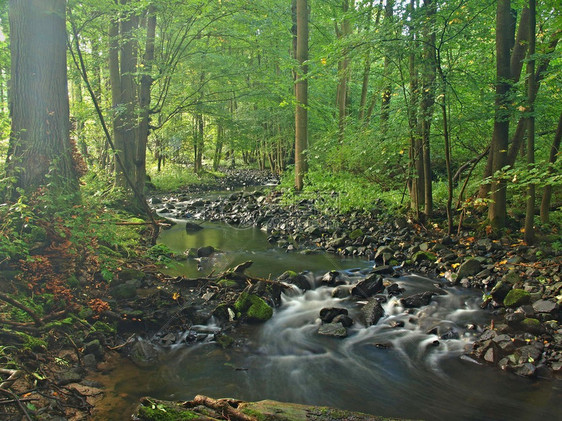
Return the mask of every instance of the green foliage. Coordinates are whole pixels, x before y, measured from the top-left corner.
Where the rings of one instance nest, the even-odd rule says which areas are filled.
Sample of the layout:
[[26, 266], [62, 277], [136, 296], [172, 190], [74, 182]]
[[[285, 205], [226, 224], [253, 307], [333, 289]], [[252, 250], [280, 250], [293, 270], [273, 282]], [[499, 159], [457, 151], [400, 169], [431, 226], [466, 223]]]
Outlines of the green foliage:
[[293, 187], [294, 183], [294, 177], [290, 172], [284, 175], [281, 186], [284, 190], [286, 202], [297, 202], [306, 198], [314, 199], [319, 211], [324, 212], [330, 212], [371, 211], [378, 207], [384, 206], [388, 209], [397, 209], [401, 204], [401, 198], [402, 192], [396, 190], [384, 191], [361, 176], [344, 172], [333, 173], [324, 171], [319, 168], [312, 168], [307, 174], [305, 186], [302, 192], [295, 192]]
[[174, 254], [172, 250], [165, 244], [159, 243], [149, 248], [147, 252], [147, 257], [155, 261], [160, 262], [166, 264], [172, 262]]

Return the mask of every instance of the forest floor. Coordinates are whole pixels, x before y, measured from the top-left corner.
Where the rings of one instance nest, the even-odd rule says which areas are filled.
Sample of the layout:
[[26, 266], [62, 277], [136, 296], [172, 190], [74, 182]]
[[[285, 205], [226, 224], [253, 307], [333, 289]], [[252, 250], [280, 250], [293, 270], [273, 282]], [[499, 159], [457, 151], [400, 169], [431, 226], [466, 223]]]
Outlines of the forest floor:
[[[381, 203], [369, 213], [334, 213], [334, 209], [320, 209], [315, 202], [321, 198], [306, 197], [289, 201], [277, 190], [234, 192], [217, 198], [200, 200], [198, 193], [211, 190], [224, 190], [275, 182], [267, 175], [243, 171], [234, 182], [221, 181], [209, 186], [185, 189], [177, 194], [155, 195], [150, 202], [161, 214], [176, 218], [197, 214], [200, 219], [258, 226], [269, 234], [269, 242], [291, 253], [309, 254], [321, 251], [347, 256], [359, 256], [377, 263], [366, 281], [383, 281], [383, 290], [367, 287], [356, 299], [377, 301], [384, 289], [391, 286], [393, 277], [407, 273], [417, 273], [446, 280], [447, 284], [482, 289], [484, 307], [491, 311], [490, 325], [474, 327], [480, 335], [469, 355], [476, 360], [522, 376], [553, 378], [562, 374], [562, 339], [560, 303], [562, 299], [561, 251], [551, 246], [530, 247], [524, 244], [517, 231], [494, 239], [472, 226], [451, 237], [432, 225], [422, 225], [404, 217], [386, 214]], [[2, 337], [0, 383], [0, 418], [7, 420], [36, 419], [89, 420], [104, 392], [104, 385], [93, 379], [99, 372], [111, 376], [112, 360], [126, 357], [141, 365], [153, 363], [159, 346], [183, 342], [189, 344], [199, 340], [198, 335], [178, 336], [187, 326], [203, 324], [212, 316], [222, 321], [223, 330], [215, 339], [217, 346], [230, 347], [239, 340], [235, 329], [240, 323], [264, 321], [271, 316], [269, 308], [279, 306], [281, 290], [291, 283], [298, 285], [303, 279], [296, 273], [276, 280], [259, 279], [245, 274], [250, 265], [235, 267], [211, 277], [192, 279], [164, 275], [153, 259], [135, 258], [122, 261], [110, 283], [97, 276], [96, 288], [74, 287], [73, 296], [85, 311], [75, 313], [70, 309], [56, 319], [45, 318], [23, 326], [16, 321], [0, 331]], [[222, 419], [244, 419], [238, 403], [230, 405], [234, 412], [224, 415], [225, 403], [212, 400], [205, 401]], [[2, 271], [2, 293], [9, 291], [14, 276]], [[162, 249], [156, 260], [179, 258]], [[153, 344], [136, 340], [137, 335], [151, 336]], [[143, 407], [158, 408], [156, 401], [143, 401]], [[406, 293], [402, 299], [424, 299], [432, 297], [408, 297]], [[325, 282], [338, 282], [335, 274]], [[22, 334], [14, 333], [19, 327]]]

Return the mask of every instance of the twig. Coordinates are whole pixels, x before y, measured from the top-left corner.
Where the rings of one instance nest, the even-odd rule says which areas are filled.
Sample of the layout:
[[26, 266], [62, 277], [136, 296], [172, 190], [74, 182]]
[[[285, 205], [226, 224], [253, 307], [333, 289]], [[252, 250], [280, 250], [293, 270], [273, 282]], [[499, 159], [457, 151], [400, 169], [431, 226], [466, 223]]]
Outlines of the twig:
[[0, 374], [10, 375], [9, 376], [4, 382], [0, 383], [0, 389], [5, 389], [11, 387], [12, 384], [20, 377], [22, 373], [20, 370], [10, 369], [4, 369], [0, 368]]
[[75, 351], [78, 361], [81, 366], [83, 365], [81, 357], [79, 348], [71, 337], [67, 332], [64, 332], [64, 333], [67, 338], [71, 343]]
[[128, 344], [131, 343], [133, 338], [134, 338], [135, 334], [132, 334], [123, 344], [113, 347], [108, 347], [109, 350], [117, 350], [122, 348]]
[[2, 393], [11, 397], [18, 405], [24, 416], [28, 421], [32, 421], [32, 419], [26, 409], [17, 395], [10, 391], [6, 389], [0, 388], [0, 393]]

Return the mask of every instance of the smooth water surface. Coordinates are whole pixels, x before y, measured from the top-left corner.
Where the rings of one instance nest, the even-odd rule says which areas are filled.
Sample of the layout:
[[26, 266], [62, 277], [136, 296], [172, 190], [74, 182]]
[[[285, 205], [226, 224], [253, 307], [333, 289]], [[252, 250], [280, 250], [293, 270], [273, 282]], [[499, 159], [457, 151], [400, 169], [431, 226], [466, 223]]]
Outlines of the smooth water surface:
[[[561, 409], [562, 387], [560, 382], [527, 380], [461, 358], [464, 349], [470, 346], [473, 333], [467, 326], [488, 323], [490, 315], [478, 308], [480, 292], [453, 288], [442, 289], [431, 280], [414, 275], [395, 279], [409, 294], [429, 290], [442, 292], [425, 308], [406, 311], [395, 297], [384, 304], [386, 315], [374, 326], [366, 328], [356, 322], [345, 339], [318, 336], [319, 312], [323, 307], [344, 306], [356, 317], [359, 305], [332, 297], [332, 287], [320, 286], [304, 293], [293, 293], [284, 297], [282, 306], [276, 310], [272, 319], [260, 326], [243, 326], [249, 339], [246, 346], [223, 350], [212, 342], [163, 350], [161, 362], [150, 368], [140, 368], [130, 364], [123, 364], [110, 374], [115, 393], [106, 400], [106, 406], [111, 408], [100, 419], [122, 419], [125, 410], [123, 402], [132, 403], [144, 395], [173, 400], [190, 400], [197, 394], [253, 400], [270, 399], [300, 403], [323, 405], [393, 417], [434, 420], [548, 420], [562, 419]], [[160, 241], [179, 254], [187, 249], [210, 245], [222, 251], [211, 258], [186, 260], [172, 270], [191, 277], [217, 273], [244, 261], [255, 261], [248, 272], [256, 276], [274, 278], [286, 270], [308, 271], [311, 280], [330, 270], [341, 270], [349, 283], [355, 282], [360, 274], [372, 266], [372, 262], [353, 259], [341, 259], [324, 253], [312, 255], [288, 254], [269, 245], [265, 234], [257, 229], [237, 229], [224, 224], [203, 223], [204, 230], [188, 235], [182, 223], [161, 234]], [[427, 333], [435, 326], [445, 327], [454, 333], [449, 340]]]

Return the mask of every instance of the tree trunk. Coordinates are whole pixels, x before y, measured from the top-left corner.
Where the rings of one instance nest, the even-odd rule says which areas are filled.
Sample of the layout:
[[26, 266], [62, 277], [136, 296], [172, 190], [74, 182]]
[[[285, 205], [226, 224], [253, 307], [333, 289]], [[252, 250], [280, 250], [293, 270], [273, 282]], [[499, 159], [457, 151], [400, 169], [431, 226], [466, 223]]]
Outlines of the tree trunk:
[[435, 97], [435, 85], [436, 69], [435, 46], [435, 34], [431, 27], [435, 17], [435, 5], [434, 0], [424, 0], [424, 7], [426, 16], [429, 21], [424, 25], [423, 33], [424, 45], [422, 54], [423, 58], [422, 88], [421, 97], [421, 136], [422, 150], [423, 172], [424, 196], [424, 213], [426, 218], [430, 218], [433, 208], [431, 159], [430, 146], [431, 123], [433, 116]]
[[[349, 66], [350, 68], [350, 63], [347, 45], [344, 45], [343, 48], [341, 61], [338, 64], [338, 73], [339, 81], [338, 83], [336, 99], [338, 111], [338, 140], [343, 143], [347, 113], [348, 89], [348, 83], [350, 75]], [[350, 10], [350, 0], [343, 0], [342, 5], [343, 14], [344, 14], [341, 30], [337, 30], [338, 36], [342, 44], [346, 44], [348, 36], [351, 34], [351, 23], [348, 15]]]
[[9, 7], [11, 66], [11, 80], [10, 101], [12, 118], [9, 154], [7, 164], [7, 174], [15, 178], [15, 186], [31, 192], [46, 183], [46, 175], [51, 174], [55, 176], [50, 178], [49, 183], [71, 191], [78, 190], [77, 176], [72, 155], [72, 149], [69, 134], [69, 112], [66, 52], [66, 0], [10, 0]]
[[305, 63], [308, 59], [308, 0], [297, 0], [297, 59], [298, 63], [297, 70], [296, 93], [295, 128], [295, 187], [299, 192], [303, 187], [304, 176], [307, 170], [307, 161], [305, 153], [308, 141], [308, 117], [307, 113], [308, 101], [308, 84], [307, 77], [308, 67]]
[[[498, 0], [497, 6], [496, 23], [496, 91], [495, 106], [494, 129], [490, 153], [492, 157], [492, 175], [503, 169], [507, 162], [507, 154], [509, 131], [509, 109], [510, 105], [509, 94], [511, 87], [510, 57], [511, 19], [511, 13], [510, 0]], [[499, 229], [505, 227], [506, 211], [506, 190], [505, 181], [500, 178], [492, 181], [492, 200], [489, 205], [488, 215], [492, 228]]]
[[[535, 0], [529, 0], [529, 12], [530, 16], [528, 25], [529, 37], [529, 59], [527, 63], [528, 105], [528, 110], [529, 115], [527, 119], [528, 128], [527, 147], [527, 162], [529, 169], [535, 164], [535, 128], [534, 101], [536, 97], [535, 64], [535, 50], [536, 38], [535, 34], [536, 28], [536, 5]], [[525, 229], [524, 238], [526, 243], [530, 245], [534, 243], [535, 239], [534, 218], [535, 214], [535, 184], [529, 184], [528, 189], [528, 195], [526, 208]]]
[[[506, 42], [513, 45], [513, 51], [509, 60], [510, 74], [514, 84], [519, 81], [526, 52], [528, 43], [529, 10], [525, 6], [522, 11], [516, 38], [513, 44], [510, 39], [515, 35], [514, 30], [513, 19], [510, 12], [509, 23], [505, 31], [509, 30], [509, 38]], [[490, 148], [483, 176], [483, 180], [491, 177], [493, 173], [493, 159], [492, 148]], [[522, 142], [526, 130], [523, 118], [515, 133], [512, 144], [518, 141]], [[480, 187], [478, 197], [485, 198], [489, 195], [491, 188], [491, 184], [487, 183], [483, 183]], [[514, 157], [513, 162], [516, 161]]]
[[[381, 132], [384, 137], [388, 129], [388, 124], [390, 104], [392, 92], [392, 87], [390, 75], [390, 51], [387, 50], [384, 60], [384, 76], [385, 81], [382, 95], [381, 112], [380, 120], [381, 122]], [[393, 18], [393, 14], [394, 0], [388, 0], [385, 7], [385, 23], [388, 27], [391, 25]]]
[[[136, 82], [137, 60], [137, 45], [135, 37], [135, 32], [138, 22], [138, 17], [130, 11], [126, 11], [121, 21], [120, 68], [121, 107], [123, 112], [122, 127], [123, 142], [121, 151], [121, 156], [124, 167], [130, 180], [136, 180], [135, 173], [136, 168], [135, 161], [137, 149], [136, 145], [138, 126], [137, 122], [138, 86]], [[126, 180], [121, 173], [118, 177], [118, 186], [126, 190], [130, 189]], [[121, 4], [126, 5], [130, 4], [131, 0], [121, 0]], [[117, 167], [118, 172], [122, 172], [121, 168]]]
[[[368, 90], [371, 66], [371, 46], [368, 44], [364, 64], [361, 93], [359, 108], [359, 113], [358, 117], [359, 121], [363, 121], [365, 115], [367, 102]], [[365, 32], [368, 33], [371, 27], [371, 21], [373, 14], [373, 8], [374, 0], [370, 0], [368, 3], [367, 23], [365, 28]], [[377, 16], [375, 25], [378, 25], [380, 14], [380, 8], [377, 13]]]
[[150, 115], [151, 91], [153, 80], [151, 73], [154, 59], [155, 41], [155, 35], [157, 19], [154, 6], [149, 6], [147, 20], [146, 43], [142, 67], [143, 73], [140, 84], [139, 104], [140, 120], [137, 134], [136, 155], [135, 164], [136, 168], [135, 175], [135, 186], [138, 192], [144, 192], [146, 179], [146, 150], [148, 142]]
[[[552, 193], [552, 185], [546, 185], [544, 189], [541, 204], [540, 213], [541, 221], [545, 223], [549, 222], [549, 211]], [[560, 150], [560, 146], [562, 138], [562, 112], [559, 118], [557, 129], [551, 149], [549, 159], [549, 164], [554, 164], [558, 156]], [[551, 168], [549, 171], [552, 172]]]

